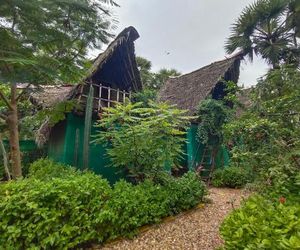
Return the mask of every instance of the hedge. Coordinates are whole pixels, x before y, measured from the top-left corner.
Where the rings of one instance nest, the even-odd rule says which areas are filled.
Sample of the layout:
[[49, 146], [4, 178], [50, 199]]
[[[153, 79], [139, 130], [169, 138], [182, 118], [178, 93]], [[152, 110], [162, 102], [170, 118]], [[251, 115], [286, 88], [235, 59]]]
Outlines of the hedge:
[[[5, 184], [0, 184], [0, 249], [59, 249], [74, 248], [86, 243], [95, 242], [100, 243], [121, 236], [129, 236], [135, 233], [137, 228], [146, 224], [159, 222], [162, 217], [175, 214], [190, 208], [201, 202], [205, 194], [205, 186], [194, 173], [189, 173], [178, 179], [169, 177], [163, 185], [155, 184], [149, 181], [136, 185], [121, 181], [111, 187], [108, 182], [100, 177], [88, 172], [82, 173], [71, 169], [58, 172], [54, 169], [62, 171], [61, 165], [52, 163], [51, 167], [39, 170], [36, 164], [30, 172], [31, 177], [23, 180], [9, 182]], [[43, 160], [37, 165], [49, 164], [48, 160]], [[46, 175], [44, 181], [41, 173]]]

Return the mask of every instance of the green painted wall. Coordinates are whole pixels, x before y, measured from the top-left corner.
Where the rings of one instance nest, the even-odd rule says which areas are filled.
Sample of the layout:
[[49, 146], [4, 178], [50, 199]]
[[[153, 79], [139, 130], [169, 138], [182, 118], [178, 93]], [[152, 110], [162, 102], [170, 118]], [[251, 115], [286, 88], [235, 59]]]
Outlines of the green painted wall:
[[[50, 158], [63, 163], [77, 167], [79, 169], [83, 169], [83, 148], [84, 126], [84, 117], [77, 116], [72, 114], [68, 114], [65, 126], [60, 126], [60, 129], [55, 128], [55, 130], [51, 135], [51, 139], [49, 142], [49, 149], [48, 153]], [[98, 145], [91, 143], [89, 153], [89, 169], [109, 180], [112, 184], [121, 178], [124, 178], [124, 174], [118, 173], [118, 169], [112, 167], [110, 161], [106, 155], [106, 148], [102, 145]], [[92, 128], [91, 136], [95, 135], [97, 133], [97, 129], [93, 126]]]
[[[84, 125], [84, 117], [77, 116], [73, 114], [69, 114], [67, 120], [55, 127], [52, 133], [49, 141], [48, 152], [49, 157], [57, 161], [77, 167], [79, 169], [83, 169], [83, 147]], [[125, 178], [124, 174], [118, 172], [119, 170], [111, 166], [111, 163], [106, 154], [106, 146], [102, 145], [96, 145], [92, 143], [90, 144], [89, 161], [89, 168], [97, 174], [101, 175], [112, 183], [114, 183], [121, 178]], [[183, 146], [186, 153], [181, 161], [182, 166], [187, 166], [189, 170], [193, 170], [198, 166], [201, 161], [203, 152], [205, 147], [197, 141], [197, 125], [192, 124], [187, 133], [187, 143]], [[222, 148], [219, 152], [216, 161], [217, 168], [229, 164], [229, 156], [226, 149]], [[97, 131], [96, 127], [92, 127], [91, 136], [95, 135]], [[166, 170], [170, 172], [170, 166], [166, 163]]]

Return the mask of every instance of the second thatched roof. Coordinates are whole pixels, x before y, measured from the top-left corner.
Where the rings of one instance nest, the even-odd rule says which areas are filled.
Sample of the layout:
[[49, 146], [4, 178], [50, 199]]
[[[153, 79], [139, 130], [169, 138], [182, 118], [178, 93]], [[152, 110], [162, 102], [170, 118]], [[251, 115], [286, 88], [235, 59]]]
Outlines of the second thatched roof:
[[222, 85], [224, 85], [224, 81], [230, 81], [237, 82], [239, 77], [240, 62], [242, 58], [242, 54], [238, 54], [220, 61], [218, 61], [213, 63], [190, 73], [174, 78], [170, 78], [162, 88], [159, 93], [159, 100], [168, 102], [168, 103], [177, 105], [178, 108], [188, 110], [190, 115], [194, 115], [196, 113], [199, 103], [210, 95], [215, 95], [215, 99], [219, 99], [218, 96], [224, 89], [222, 91]]

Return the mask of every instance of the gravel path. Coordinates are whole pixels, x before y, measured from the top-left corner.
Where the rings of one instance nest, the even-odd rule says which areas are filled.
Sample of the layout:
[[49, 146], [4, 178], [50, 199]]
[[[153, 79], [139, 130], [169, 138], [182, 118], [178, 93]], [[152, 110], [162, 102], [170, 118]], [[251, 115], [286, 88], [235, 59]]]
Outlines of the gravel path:
[[175, 217], [175, 218], [158, 225], [152, 226], [150, 230], [142, 233], [132, 240], [123, 240], [111, 243], [101, 248], [98, 247], [93, 249], [118, 250], [146, 250], [150, 249], [153, 250], [186, 249], [184, 250], [195, 249], [208, 250], [215, 249], [223, 243], [219, 235], [219, 227], [224, 218], [233, 208], [239, 206], [241, 199], [247, 195], [240, 190], [228, 189], [211, 188], [209, 196], [211, 203], [209, 203], [203, 208], [198, 208], [192, 211]]

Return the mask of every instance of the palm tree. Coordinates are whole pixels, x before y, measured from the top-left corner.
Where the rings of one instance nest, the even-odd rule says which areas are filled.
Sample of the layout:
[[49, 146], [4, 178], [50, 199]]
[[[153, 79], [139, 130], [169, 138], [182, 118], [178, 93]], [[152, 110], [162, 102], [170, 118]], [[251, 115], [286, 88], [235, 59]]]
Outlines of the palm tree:
[[292, 1], [289, 6], [289, 10], [290, 20], [291, 20], [290, 25], [295, 29], [295, 33], [294, 40], [295, 44], [297, 44], [297, 37], [300, 38], [300, 1], [295, 1], [297, 0], [293, 1]]
[[246, 7], [232, 27], [232, 33], [228, 40], [227, 40], [225, 48], [228, 53], [232, 53], [237, 50], [242, 50], [245, 56], [246, 54], [252, 62], [254, 54], [255, 54], [260, 56], [275, 68], [280, 65], [281, 62], [289, 63], [294, 62], [298, 56], [299, 49], [296, 42], [295, 35], [295, 26], [291, 25], [291, 20], [295, 15], [290, 11], [289, 4], [298, 1], [280, 0], [259, 0], [254, 3]]

